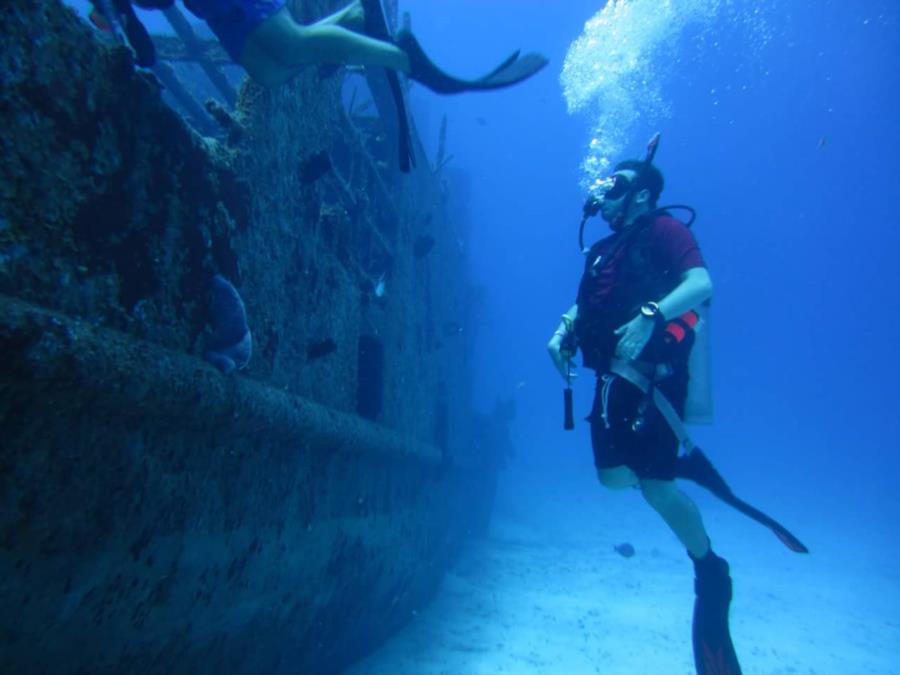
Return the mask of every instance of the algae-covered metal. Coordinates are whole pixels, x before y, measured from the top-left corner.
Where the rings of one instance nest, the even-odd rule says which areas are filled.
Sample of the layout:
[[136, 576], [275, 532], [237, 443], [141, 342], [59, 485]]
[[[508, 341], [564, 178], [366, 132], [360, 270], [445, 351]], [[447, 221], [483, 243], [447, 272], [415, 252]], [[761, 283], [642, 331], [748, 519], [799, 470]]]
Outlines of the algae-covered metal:
[[[226, 138], [201, 137], [164, 103], [156, 77], [134, 69], [126, 48], [98, 42], [91, 28], [58, 1], [9, 0], [0, 11], [0, 349], [0, 672], [220, 672], [224, 673], [335, 672], [406, 622], [427, 598], [468, 533], [484, 526], [492, 501], [496, 461], [470, 453], [469, 354], [471, 339], [462, 224], [452, 216], [446, 181], [426, 170], [403, 177], [389, 166], [394, 150], [378, 130], [354, 124], [341, 103], [342, 74], [311, 70], [277, 92], [243, 84]], [[210, 287], [219, 274], [241, 295], [254, 353], [245, 369], [225, 375], [203, 359], [212, 335]], [[432, 240], [429, 254], [416, 257], [416, 242]]]

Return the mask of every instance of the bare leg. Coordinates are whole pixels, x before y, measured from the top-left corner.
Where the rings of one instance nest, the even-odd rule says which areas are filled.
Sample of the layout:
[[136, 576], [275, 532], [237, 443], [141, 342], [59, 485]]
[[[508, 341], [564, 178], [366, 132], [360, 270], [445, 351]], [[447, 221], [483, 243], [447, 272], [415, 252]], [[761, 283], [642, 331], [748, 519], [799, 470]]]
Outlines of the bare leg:
[[404, 52], [392, 44], [373, 39], [336, 25], [321, 22], [310, 26], [301, 25], [294, 21], [287, 8], [283, 8], [256, 28], [249, 36], [240, 62], [254, 79], [268, 86], [273, 86], [288, 80], [303, 67], [311, 64], [364, 65], [380, 66], [409, 73], [409, 59]]
[[314, 25], [337, 25], [352, 31], [360, 32], [364, 29], [365, 19], [365, 14], [360, 0], [356, 0], [342, 9], [327, 17], [315, 23]]
[[706, 555], [709, 549], [709, 541], [700, 512], [692, 500], [678, 488], [674, 481], [654, 480], [645, 479], [640, 481], [641, 490], [646, 500], [662, 517], [690, 553], [698, 559]]
[[605, 487], [612, 489], [620, 489], [634, 487], [639, 484], [639, 479], [633, 471], [626, 466], [619, 466], [608, 468], [598, 469], [598, 478]]

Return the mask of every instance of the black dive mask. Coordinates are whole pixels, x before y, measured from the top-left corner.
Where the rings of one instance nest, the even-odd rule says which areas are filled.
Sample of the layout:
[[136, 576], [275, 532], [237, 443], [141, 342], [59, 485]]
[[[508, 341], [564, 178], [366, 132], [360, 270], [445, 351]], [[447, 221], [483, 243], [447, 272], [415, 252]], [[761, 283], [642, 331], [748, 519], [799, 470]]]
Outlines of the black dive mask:
[[624, 176], [617, 174], [612, 175], [608, 180], [610, 184], [603, 194], [603, 199], [613, 201], [619, 199], [628, 193], [632, 186], [632, 182]]

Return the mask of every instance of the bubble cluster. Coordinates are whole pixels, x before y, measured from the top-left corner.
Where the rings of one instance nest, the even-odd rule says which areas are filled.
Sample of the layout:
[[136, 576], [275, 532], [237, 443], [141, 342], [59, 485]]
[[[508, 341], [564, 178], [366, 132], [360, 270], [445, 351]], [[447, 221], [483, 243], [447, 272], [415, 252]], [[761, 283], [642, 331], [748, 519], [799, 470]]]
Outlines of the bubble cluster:
[[636, 123], [654, 124], [669, 115], [670, 109], [662, 89], [668, 74], [682, 62], [685, 32], [692, 27], [691, 37], [697, 44], [706, 43], [711, 26], [718, 17], [732, 21], [739, 16], [755, 31], [763, 32], [763, 20], [758, 6], [749, 10], [737, 7], [736, 0], [609, 0], [605, 7], [586, 23], [583, 34], [571, 44], [564, 62], [560, 80], [569, 112], [587, 115], [591, 125], [591, 134], [582, 168], [582, 187], [593, 193], [602, 178], [608, 174], [614, 158], [622, 154]]

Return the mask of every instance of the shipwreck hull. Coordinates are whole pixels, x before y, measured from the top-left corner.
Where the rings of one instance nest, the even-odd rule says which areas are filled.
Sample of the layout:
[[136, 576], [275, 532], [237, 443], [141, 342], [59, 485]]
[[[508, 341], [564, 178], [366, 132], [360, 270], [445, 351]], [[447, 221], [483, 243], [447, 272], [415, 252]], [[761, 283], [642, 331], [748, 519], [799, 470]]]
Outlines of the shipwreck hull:
[[[473, 452], [468, 361], [472, 344], [463, 227], [444, 178], [428, 169], [400, 177], [378, 118], [356, 121], [341, 102], [342, 76], [312, 71], [276, 93], [243, 84], [227, 130], [217, 138], [201, 137], [165, 104], [155, 78], [135, 71], [124, 47], [100, 43], [86, 24], [57, 2], [14, 0], [0, 9], [2, 84], [0, 91], [0, 540], [0, 671], [14, 673], [338, 673], [415, 616], [468, 536], [485, 527], [492, 503], [498, 463], [482, 448]], [[254, 357], [245, 372], [223, 375], [202, 358], [210, 319], [206, 290], [214, 273], [230, 278], [243, 296], [254, 340]], [[309, 158], [328, 156], [328, 170], [309, 180]], [[387, 279], [388, 294], [376, 292], [376, 281]]]
[[3, 452], [0, 474], [5, 509], [0, 549], [2, 672], [334, 672], [405, 623], [426, 600], [463, 539], [483, 524], [490, 506], [493, 472], [447, 466], [434, 447], [416, 443], [355, 417], [241, 378], [224, 378], [195, 359], [4, 298], [0, 300], [0, 345], [5, 355], [2, 368]]

